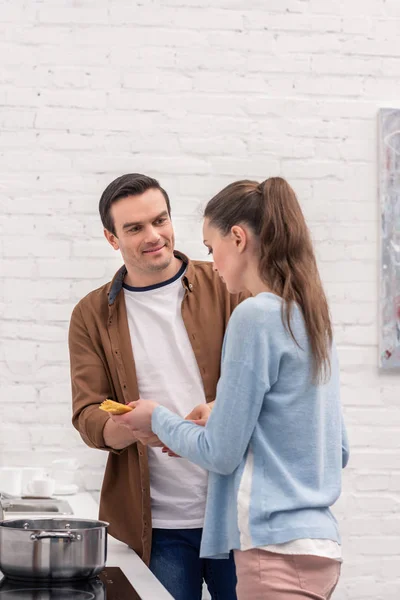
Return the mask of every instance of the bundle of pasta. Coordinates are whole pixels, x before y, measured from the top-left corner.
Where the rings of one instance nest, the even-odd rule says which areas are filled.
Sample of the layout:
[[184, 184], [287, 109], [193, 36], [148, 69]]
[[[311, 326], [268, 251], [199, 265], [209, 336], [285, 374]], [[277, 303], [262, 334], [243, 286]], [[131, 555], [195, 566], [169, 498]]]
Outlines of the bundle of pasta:
[[134, 409], [130, 406], [119, 403], [109, 399], [107, 399], [100, 404], [99, 409], [114, 415], [118, 415], [128, 413]]

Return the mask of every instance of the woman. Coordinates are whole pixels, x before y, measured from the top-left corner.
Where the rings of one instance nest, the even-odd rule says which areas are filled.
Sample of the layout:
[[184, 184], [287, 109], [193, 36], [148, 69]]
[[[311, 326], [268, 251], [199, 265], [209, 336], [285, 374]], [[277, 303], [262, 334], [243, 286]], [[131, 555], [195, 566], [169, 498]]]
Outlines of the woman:
[[342, 420], [339, 392], [339, 371], [327, 302], [321, 283], [308, 230], [296, 196], [286, 181], [280, 178], [269, 178], [265, 182], [239, 181], [227, 186], [208, 203], [204, 215], [204, 242], [213, 256], [214, 266], [232, 294], [247, 289], [253, 294], [233, 311], [224, 340], [221, 371], [215, 404], [205, 427], [186, 421], [154, 402], [145, 399], [134, 403], [135, 410], [117, 419], [143, 435], [152, 430], [171, 451], [192, 461], [210, 472], [201, 554], [205, 557], [224, 557], [234, 549], [238, 580], [237, 591], [239, 600], [296, 600], [304, 599], [327, 600], [331, 596], [339, 578], [341, 557], [338, 525], [329, 508], [340, 497], [341, 471], [348, 461], [347, 438]]

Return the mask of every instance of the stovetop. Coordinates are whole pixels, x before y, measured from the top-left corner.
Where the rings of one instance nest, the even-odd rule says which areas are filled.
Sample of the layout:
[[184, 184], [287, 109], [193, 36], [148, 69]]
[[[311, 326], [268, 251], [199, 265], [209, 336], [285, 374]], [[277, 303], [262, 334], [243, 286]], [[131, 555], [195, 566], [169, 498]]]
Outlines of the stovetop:
[[116, 567], [107, 567], [96, 577], [88, 580], [55, 582], [41, 582], [17, 581], [4, 578], [0, 583], [0, 600], [141, 600], [141, 598], [133, 587], [120, 568]]

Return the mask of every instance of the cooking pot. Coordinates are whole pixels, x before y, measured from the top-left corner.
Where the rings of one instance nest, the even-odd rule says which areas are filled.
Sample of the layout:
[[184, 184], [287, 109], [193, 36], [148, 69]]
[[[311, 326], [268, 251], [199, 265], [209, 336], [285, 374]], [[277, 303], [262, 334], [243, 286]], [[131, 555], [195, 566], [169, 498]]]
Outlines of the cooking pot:
[[105, 567], [107, 550], [107, 531], [108, 523], [102, 521], [60, 518], [35, 519], [28, 520], [24, 519], [8, 520], [0, 522], [0, 569], [6, 577], [13, 579], [50, 580], [82, 579], [93, 577], [99, 573]]

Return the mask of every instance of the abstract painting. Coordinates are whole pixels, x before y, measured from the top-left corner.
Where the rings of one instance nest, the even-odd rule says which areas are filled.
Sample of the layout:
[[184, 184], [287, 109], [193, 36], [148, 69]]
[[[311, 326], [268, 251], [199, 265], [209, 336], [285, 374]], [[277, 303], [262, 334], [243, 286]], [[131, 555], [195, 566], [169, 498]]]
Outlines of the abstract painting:
[[380, 338], [379, 343], [380, 367], [385, 370], [400, 369], [400, 109], [385, 109], [379, 110], [379, 194], [381, 219], [380, 228], [381, 259], [380, 266]]

